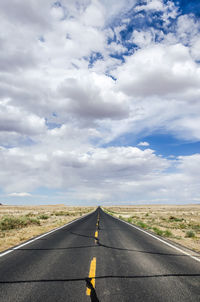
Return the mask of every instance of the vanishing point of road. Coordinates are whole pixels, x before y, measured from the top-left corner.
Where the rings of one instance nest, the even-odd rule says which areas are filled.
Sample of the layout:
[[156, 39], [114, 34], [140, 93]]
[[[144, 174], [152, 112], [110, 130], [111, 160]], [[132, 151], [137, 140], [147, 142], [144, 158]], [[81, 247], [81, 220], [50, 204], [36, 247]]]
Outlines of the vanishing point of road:
[[80, 302], [84, 301], [103, 302], [111, 301], [116, 302], [146, 301], [157, 302], [200, 302], [200, 259], [197, 255], [193, 258], [167, 242], [130, 225], [107, 214], [100, 207], [96, 211], [59, 229], [44, 236], [39, 236], [38, 238], [0, 255], [0, 302], [7, 302]]

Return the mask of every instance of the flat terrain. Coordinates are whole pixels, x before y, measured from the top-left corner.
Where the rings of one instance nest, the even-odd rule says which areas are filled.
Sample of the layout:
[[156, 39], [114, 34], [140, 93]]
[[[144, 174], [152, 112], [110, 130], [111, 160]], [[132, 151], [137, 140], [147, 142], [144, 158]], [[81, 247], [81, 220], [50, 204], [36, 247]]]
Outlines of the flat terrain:
[[119, 302], [141, 301], [150, 302], [199, 302], [200, 266], [199, 258], [194, 259], [136, 228], [105, 213], [100, 208], [96, 211], [50, 234], [0, 257], [0, 288], [1, 302], [38, 302], [46, 300], [50, 302], [64, 302], [68, 301], [73, 302], [91, 301], [96, 302], [108, 302], [112, 301]]
[[125, 206], [105, 207], [105, 209], [115, 216], [146, 229], [148, 229], [158, 235], [162, 236], [167, 237], [171, 240], [191, 249], [195, 251], [200, 252], [200, 205], [142, 205], [140, 206]]
[[68, 207], [64, 205], [50, 205], [48, 206], [0, 206], [0, 251], [2, 251], [29, 239], [40, 234], [48, 231], [65, 224], [95, 209], [96, 208], [82, 207]]

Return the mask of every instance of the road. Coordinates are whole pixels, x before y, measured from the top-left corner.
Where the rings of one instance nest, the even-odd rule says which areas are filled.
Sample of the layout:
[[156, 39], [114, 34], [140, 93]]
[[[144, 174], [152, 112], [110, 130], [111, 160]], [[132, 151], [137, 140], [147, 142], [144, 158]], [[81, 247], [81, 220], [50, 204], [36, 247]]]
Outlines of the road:
[[5, 255], [0, 258], [0, 302], [7, 302], [30, 302], [34, 301], [47, 302], [63, 301], [78, 302], [84, 301], [103, 302], [112, 301], [117, 302], [144, 301], [159, 302], [200, 301], [200, 263], [188, 256], [145, 233], [105, 213], [99, 207], [96, 211], [44, 237], [40, 238]]

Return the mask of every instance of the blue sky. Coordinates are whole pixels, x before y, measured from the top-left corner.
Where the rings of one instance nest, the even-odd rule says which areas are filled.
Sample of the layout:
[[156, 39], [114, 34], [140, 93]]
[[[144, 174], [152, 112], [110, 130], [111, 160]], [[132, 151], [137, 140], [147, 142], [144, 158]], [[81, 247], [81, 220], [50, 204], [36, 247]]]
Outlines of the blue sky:
[[177, 2], [180, 7], [180, 11], [184, 14], [188, 14], [191, 13], [197, 16], [198, 17], [199, 17], [200, 11], [200, 4], [198, 0], [186, 1], [188, 0], [178, 0], [180, 1], [175, 1], [176, 4]]
[[127, 203], [200, 203], [199, 173], [200, 157], [200, 33], [200, 1], [132, 0], [115, 1], [111, 0], [78, 0], [42, 1], [26, 2], [13, 0], [8, 3], [4, 0], [0, 4], [1, 30], [0, 71], [0, 202], [11, 204], [26, 204], [63, 203], [74, 205], [122, 204]]

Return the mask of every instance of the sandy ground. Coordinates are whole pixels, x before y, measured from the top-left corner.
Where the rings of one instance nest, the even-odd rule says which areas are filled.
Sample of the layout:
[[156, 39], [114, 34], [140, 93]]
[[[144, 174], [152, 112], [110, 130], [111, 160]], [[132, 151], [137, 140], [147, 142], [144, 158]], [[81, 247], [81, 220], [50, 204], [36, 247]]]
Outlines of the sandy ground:
[[[117, 217], [121, 216], [121, 218], [126, 220], [132, 223], [142, 227], [148, 229], [162, 236], [168, 237], [171, 240], [180, 244], [197, 252], [200, 252], [200, 205], [143, 205], [139, 206], [123, 206], [103, 207]], [[159, 234], [163, 232], [163, 235]], [[193, 237], [187, 237], [189, 236], [195, 236]]]
[[[91, 207], [69, 207], [64, 205], [30, 206], [8, 206], [4, 205], [0, 207], [0, 223], [6, 217], [18, 217], [16, 218], [24, 217], [30, 217], [36, 219], [40, 225], [31, 225], [24, 227], [7, 230], [0, 230], [0, 251], [5, 250], [13, 246], [21, 243], [33, 237], [46, 232], [60, 226], [65, 224], [95, 209]], [[45, 215], [48, 218], [43, 219]]]

